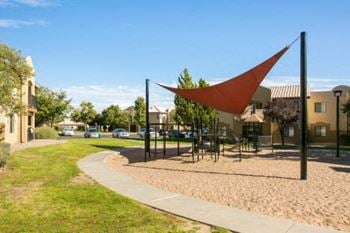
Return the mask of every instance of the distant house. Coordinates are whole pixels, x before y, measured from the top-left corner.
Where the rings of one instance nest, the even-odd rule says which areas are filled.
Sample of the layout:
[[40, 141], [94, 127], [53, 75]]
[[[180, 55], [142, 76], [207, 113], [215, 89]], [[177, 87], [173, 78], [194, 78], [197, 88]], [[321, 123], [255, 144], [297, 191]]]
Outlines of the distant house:
[[21, 90], [22, 94], [21, 102], [26, 106], [25, 112], [21, 114], [14, 114], [10, 116], [4, 112], [0, 112], [0, 141], [12, 144], [19, 143], [25, 143], [33, 139], [34, 139], [35, 118], [36, 108], [35, 85], [35, 71], [33, 66], [31, 57], [27, 57], [26, 60], [27, 64], [33, 69], [33, 73], [26, 81], [22, 86]]
[[84, 123], [80, 122], [76, 122], [72, 120], [70, 119], [72, 118], [64, 118], [64, 120], [56, 124], [56, 126], [64, 128], [69, 128], [78, 129], [80, 127], [84, 127], [85, 125]]
[[149, 120], [150, 124], [154, 124], [154, 125], [150, 127], [155, 128], [161, 129], [164, 128], [160, 125], [163, 124], [167, 124], [168, 120], [168, 111], [160, 107], [154, 106], [149, 109]]

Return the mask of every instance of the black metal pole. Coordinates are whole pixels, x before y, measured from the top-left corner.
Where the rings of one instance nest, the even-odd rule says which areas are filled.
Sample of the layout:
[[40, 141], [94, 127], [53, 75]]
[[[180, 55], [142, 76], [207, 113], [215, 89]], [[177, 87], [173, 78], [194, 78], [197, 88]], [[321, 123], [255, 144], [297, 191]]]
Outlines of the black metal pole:
[[307, 132], [308, 134], [307, 125], [307, 57], [306, 36], [306, 32], [301, 32], [300, 63], [300, 87], [301, 109], [301, 156], [300, 179], [302, 180], [306, 180], [307, 178]]
[[149, 81], [151, 80], [147, 79], [146, 80], [146, 95], [145, 102], [146, 108], [146, 124], [145, 141], [145, 161], [147, 161], [147, 155], [150, 159], [150, 134], [149, 117]]
[[340, 157], [339, 152], [339, 95], [337, 95], [336, 98], [336, 157]]

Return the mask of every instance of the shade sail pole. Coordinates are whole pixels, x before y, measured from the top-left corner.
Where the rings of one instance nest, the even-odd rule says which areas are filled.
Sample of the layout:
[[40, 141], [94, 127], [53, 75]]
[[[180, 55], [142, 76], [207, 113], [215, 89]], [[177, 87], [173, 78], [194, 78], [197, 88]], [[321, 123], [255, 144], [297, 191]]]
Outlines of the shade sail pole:
[[149, 116], [149, 81], [151, 80], [147, 79], [146, 80], [146, 88], [145, 92], [146, 92], [145, 100], [146, 104], [145, 102], [146, 107], [145, 111], [146, 115], [146, 131], [144, 135], [145, 149], [145, 162], [147, 161], [147, 157], [150, 158], [150, 133]]
[[300, 87], [301, 109], [301, 156], [300, 160], [301, 164], [300, 169], [300, 179], [302, 180], [306, 180], [307, 178], [307, 135], [308, 131], [307, 126], [307, 59], [306, 36], [306, 32], [301, 32], [300, 55]]

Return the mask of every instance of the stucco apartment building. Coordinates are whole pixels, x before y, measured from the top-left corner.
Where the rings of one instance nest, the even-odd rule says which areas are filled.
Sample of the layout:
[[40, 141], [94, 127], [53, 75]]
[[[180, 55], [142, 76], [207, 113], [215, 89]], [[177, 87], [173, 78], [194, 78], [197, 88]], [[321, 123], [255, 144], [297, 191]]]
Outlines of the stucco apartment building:
[[25, 143], [34, 138], [35, 118], [36, 109], [35, 86], [35, 73], [31, 57], [27, 57], [26, 60], [29, 66], [31, 66], [33, 70], [31, 77], [29, 77], [23, 85], [21, 89], [22, 95], [21, 101], [26, 107], [26, 111], [22, 114], [13, 114], [11, 117], [4, 112], [0, 112], [0, 142], [11, 143], [9, 144], [21, 143]]
[[[293, 102], [298, 106], [300, 102], [300, 89], [299, 85], [287, 85], [282, 86], [267, 88], [260, 86], [257, 90], [252, 99], [250, 105], [241, 116], [234, 116], [231, 114], [219, 112], [218, 116], [222, 125], [227, 125], [227, 128], [233, 129], [233, 132], [237, 137], [241, 131], [243, 137], [251, 136], [254, 126], [256, 134], [263, 135], [272, 135], [273, 143], [281, 143], [281, 138], [280, 133], [276, 124], [264, 119], [263, 112], [263, 108], [269, 100], [278, 98]], [[334, 90], [342, 90], [339, 103], [339, 124], [340, 134], [350, 134], [350, 116], [342, 113], [342, 107], [350, 98], [350, 86], [336, 86], [332, 90], [324, 91], [316, 91], [312, 92], [309, 88], [307, 92], [308, 98], [307, 102], [308, 110], [308, 143], [336, 143], [336, 98], [334, 95]], [[296, 144], [300, 144], [300, 120], [287, 126], [284, 132], [285, 139], [285, 143]], [[240, 128], [242, 124], [242, 129]]]
[[[218, 111], [218, 117], [220, 126], [226, 128], [227, 134], [236, 137], [242, 136], [248, 137], [255, 133], [259, 135], [272, 135], [273, 143], [281, 143], [280, 133], [276, 124], [264, 118], [263, 109], [267, 102], [277, 98], [293, 102], [298, 106], [300, 105], [300, 89], [299, 85], [287, 85], [268, 88], [259, 86], [252, 98], [251, 102], [243, 114], [240, 116]], [[340, 115], [339, 119], [340, 127], [340, 134], [350, 134], [350, 117], [342, 112], [342, 107], [350, 98], [350, 86], [337, 86], [331, 90], [325, 91], [312, 91], [308, 88], [307, 94], [308, 98], [307, 102], [308, 110], [308, 143], [335, 143], [336, 139], [336, 99], [333, 90], [342, 90], [342, 94], [340, 97]], [[284, 132], [285, 139], [285, 143], [296, 144], [300, 144], [300, 120], [287, 126]], [[157, 107], [150, 108], [150, 123], [167, 123], [168, 112]]]
[[350, 126], [350, 116], [342, 112], [343, 106], [346, 102], [350, 100], [350, 86], [335, 86], [332, 90], [326, 91], [319, 91], [311, 92], [310, 98], [308, 100], [308, 119], [309, 135], [308, 133], [309, 142], [313, 143], [334, 142], [336, 141], [336, 112], [337, 108], [336, 103], [336, 98], [334, 94], [334, 90], [340, 90], [343, 92], [339, 98], [339, 131], [340, 135], [345, 134], [349, 134]]

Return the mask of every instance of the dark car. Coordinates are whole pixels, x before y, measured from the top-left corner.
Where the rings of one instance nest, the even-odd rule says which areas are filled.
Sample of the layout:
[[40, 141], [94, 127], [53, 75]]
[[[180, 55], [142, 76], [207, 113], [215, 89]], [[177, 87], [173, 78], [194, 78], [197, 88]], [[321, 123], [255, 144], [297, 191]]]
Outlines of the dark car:
[[185, 138], [185, 133], [177, 130], [170, 130], [168, 133], [169, 138]]

